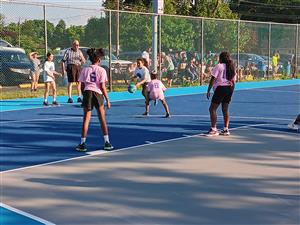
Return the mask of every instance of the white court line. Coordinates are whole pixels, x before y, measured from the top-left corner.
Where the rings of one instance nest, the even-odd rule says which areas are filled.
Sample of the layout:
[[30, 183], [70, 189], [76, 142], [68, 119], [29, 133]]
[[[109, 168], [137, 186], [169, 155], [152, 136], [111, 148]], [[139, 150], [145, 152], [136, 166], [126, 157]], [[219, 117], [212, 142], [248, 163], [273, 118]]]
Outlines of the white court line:
[[20, 210], [12, 207], [0, 202], [0, 207], [2, 207], [14, 212], [18, 214], [22, 215], [31, 219], [37, 221], [46, 225], [55, 225], [55, 224], [38, 217], [33, 215]]
[[[35, 119], [23, 120], [5, 121], [1, 121], [0, 124], [17, 123], [29, 122], [40, 121], [60, 120], [75, 119], [82, 118], [82, 116], [80, 115], [78, 116], [73, 116], [67, 117], [69, 116], [50, 118]], [[233, 115], [229, 116], [232, 118], [243, 119], [248, 119], [267, 120], [274, 120], [279, 121], [277, 120], [285, 121], [289, 121], [293, 120], [293, 118], [289, 119], [280, 118], [270, 117], [258, 117], [238, 116], [231, 116]], [[171, 115], [171, 119], [173, 117], [202, 117], [209, 118], [209, 115], [198, 115], [193, 114], [189, 115]], [[138, 118], [157, 117], [164, 117], [164, 115], [151, 115], [147, 116], [137, 115], [132, 116]], [[121, 117], [119, 116], [115, 116], [109, 115], [109, 117]], [[92, 116], [92, 118], [97, 118], [97, 116]], [[127, 116], [120, 116], [123, 117], [130, 117], [129, 115]]]
[[[55, 161], [51, 162], [34, 165], [15, 169], [8, 170], [0, 172], [0, 174], [2, 174], [29, 169], [39, 167], [56, 164], [69, 161], [85, 158], [92, 156], [94, 156], [112, 153], [129, 150], [141, 147], [143, 147], [158, 144], [170, 142], [178, 140], [188, 139], [189, 138], [203, 136], [203, 132], [207, 132], [206, 131], [198, 130], [202, 132], [197, 134], [191, 135], [183, 135], [183, 137], [175, 138], [161, 141], [143, 144], [124, 148], [111, 151], [97, 150], [89, 152], [87, 152], [87, 155], [76, 157], [60, 160]], [[235, 130], [245, 128], [252, 128], [256, 126], [269, 125], [273, 125], [271, 124], [253, 124], [251, 125], [247, 125], [230, 129], [231, 130]], [[279, 131], [275, 131], [278, 132], [285, 133], [287, 132]], [[271, 133], [274, 130], [270, 130]]]
[[293, 93], [300, 94], [300, 91], [288, 91], [276, 90], [272, 90], [258, 89], [252, 89], [255, 91], [267, 92], [271, 92], [286, 93]]

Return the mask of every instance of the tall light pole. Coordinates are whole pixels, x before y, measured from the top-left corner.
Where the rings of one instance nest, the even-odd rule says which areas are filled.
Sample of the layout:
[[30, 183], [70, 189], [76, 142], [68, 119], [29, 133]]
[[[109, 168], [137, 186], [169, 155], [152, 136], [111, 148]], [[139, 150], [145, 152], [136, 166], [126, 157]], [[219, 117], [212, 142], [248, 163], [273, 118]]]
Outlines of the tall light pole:
[[116, 49], [116, 54], [118, 58], [119, 54], [119, 44], [120, 46], [119, 41], [119, 0], [117, 0], [117, 13], [116, 17], [117, 23], [117, 29], [116, 27], [117, 31], [117, 38], [116, 43], [117, 41], [116, 46], [117, 44]]
[[158, 37], [158, 14], [163, 14], [164, 10], [164, 0], [153, 0], [153, 10], [154, 16], [153, 14], [152, 32], [152, 64], [153, 70], [157, 70], [157, 63]]

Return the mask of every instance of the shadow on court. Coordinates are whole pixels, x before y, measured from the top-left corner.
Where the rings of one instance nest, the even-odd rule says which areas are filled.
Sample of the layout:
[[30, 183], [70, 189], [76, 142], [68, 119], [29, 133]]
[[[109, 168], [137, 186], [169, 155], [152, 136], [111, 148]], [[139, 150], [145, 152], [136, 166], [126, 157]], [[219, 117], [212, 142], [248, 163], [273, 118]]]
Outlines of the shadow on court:
[[249, 129], [238, 129], [233, 132], [232, 136], [211, 138], [196, 136], [168, 142], [150, 145], [102, 155], [97, 155], [47, 166], [23, 170], [12, 173], [4, 173], [3, 200], [50, 221], [57, 224], [87, 224], [185, 224], [189, 225], [216, 224], [299, 224], [299, 157], [298, 152], [299, 148], [298, 135], [289, 133], [275, 132], [251, 128]]

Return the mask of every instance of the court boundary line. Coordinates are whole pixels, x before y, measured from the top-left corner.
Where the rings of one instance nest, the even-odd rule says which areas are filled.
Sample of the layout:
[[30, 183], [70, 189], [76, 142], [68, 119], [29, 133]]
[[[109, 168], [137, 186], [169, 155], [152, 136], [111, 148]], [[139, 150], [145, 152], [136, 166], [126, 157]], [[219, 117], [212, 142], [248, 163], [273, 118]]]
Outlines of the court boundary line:
[[[0, 124], [19, 123], [28, 122], [41, 121], [58, 120], [65, 119], [63, 120], [70, 119], [76, 119], [81, 118], [82, 120], [83, 115], [79, 115], [77, 116], [69, 116], [49, 118], [35, 119], [24, 120], [4, 121], [0, 121]], [[288, 119], [283, 118], [267, 117], [261, 117], [241, 116], [236, 116], [232, 115], [229, 117], [239, 119], [248, 119], [267, 120], [274, 120], [279, 121], [277, 120], [286, 121], [292, 121], [293, 119], [294, 118]], [[171, 118], [174, 117], [200, 117], [209, 118], [209, 115], [193, 114], [190, 115], [186, 114], [171, 114]], [[164, 115], [151, 115], [147, 116], [139, 115], [133, 115], [133, 117], [139, 118], [156, 117], [161, 118], [159, 117], [164, 117]], [[97, 116], [93, 116], [90, 118], [98, 118]], [[110, 117], [112, 115], [107, 115], [107, 117]]]
[[[250, 90], [254, 90], [270, 88], [277, 88], [289, 86], [299, 85], [299, 83], [294, 83], [296, 84], [290, 84], [275, 86], [256, 87], [236, 87], [236, 90], [234, 91], [242, 91], [246, 90], [246, 91]], [[194, 95], [198, 95], [204, 94], [207, 92], [205, 91], [202, 92], [192, 93], [172, 95], [171, 96], [167, 96], [167, 93], [165, 97], [167, 98], [174, 97], [187, 96]], [[5, 112], [13, 111], [30, 110], [35, 109], [39, 109], [48, 108], [46, 107], [39, 107], [35, 108], [17, 109], [7, 110], [3, 110], [5, 111], [0, 110], [0, 113]], [[143, 96], [141, 96], [136, 98], [130, 99], [125, 99], [115, 100], [111, 100], [112, 103], [115, 102], [129, 101], [142, 100], [143, 98]], [[203, 85], [205, 86], [189, 87], [192, 88], [198, 88], [202, 87], [205, 88], [209, 85]], [[64, 101], [64, 103], [59, 106], [68, 106], [68, 103], [65, 103]], [[6, 101], [13, 100], [18, 100], [16, 99], [9, 99]], [[44, 100], [41, 98], [36, 98], [37, 101], [37, 99], [41, 99]], [[79, 103], [74, 103], [71, 105], [77, 104]], [[64, 96], [57, 96], [60, 97], [66, 97]], [[180, 87], [183, 88], [187, 88], [185, 87]], [[111, 93], [115, 93], [117, 92], [113, 92]], [[2, 100], [0, 101], [4, 101], [6, 100]], [[138, 92], [141, 93], [141, 91]], [[0, 108], [2, 107], [1, 105]], [[172, 88], [171, 90], [173, 90]]]
[[[184, 135], [181, 137], [164, 140], [155, 142], [147, 143], [139, 145], [132, 146], [114, 150], [112, 151], [96, 150], [89, 152], [86, 153], [86, 155], [59, 160], [35, 165], [24, 167], [8, 170], [2, 171], [1, 170], [0, 175], [13, 172], [20, 171], [33, 168], [45, 166], [62, 163], [62, 162], [66, 162], [74, 160], [86, 158], [88, 157], [101, 155], [114, 153], [122, 151], [131, 150], [131, 149], [143, 147], [152, 145], [170, 142], [180, 140], [196, 137], [204, 137], [206, 136], [202, 134], [208, 130], [202, 131], [204, 130], [198, 130], [202, 132], [192, 135]], [[256, 124], [248, 125], [232, 128], [229, 130], [236, 130], [245, 128], [249, 128], [253, 129], [257, 126], [268, 125], [273, 125], [268, 123], [264, 123], [262, 124]], [[273, 130], [269, 130], [268, 131], [273, 132], [286, 133], [284, 134], [288, 133], [284, 131]], [[296, 133], [291, 133], [294, 135], [299, 135]], [[263, 130], [265, 129], [259, 128], [255, 128], [258, 129]], [[206, 138], [210, 138], [212, 137], [208, 137]]]
[[1, 202], [0, 203], [0, 207], [2, 207], [9, 210], [21, 215], [27, 217], [31, 219], [39, 222], [44, 224], [45, 225], [57, 225], [53, 223], [49, 221], [48, 221], [37, 216], [35, 216], [31, 214], [24, 211], [20, 210], [8, 205]]

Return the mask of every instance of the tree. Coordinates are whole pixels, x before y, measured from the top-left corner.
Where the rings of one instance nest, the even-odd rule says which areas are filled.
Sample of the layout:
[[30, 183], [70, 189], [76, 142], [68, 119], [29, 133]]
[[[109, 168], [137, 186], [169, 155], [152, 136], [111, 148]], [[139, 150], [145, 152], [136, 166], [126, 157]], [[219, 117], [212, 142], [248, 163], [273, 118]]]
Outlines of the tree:
[[240, 18], [244, 20], [264, 21], [268, 21], [286, 23], [300, 23], [299, 11], [300, 9], [300, 0], [230, 0], [230, 7], [234, 12], [238, 13]]

